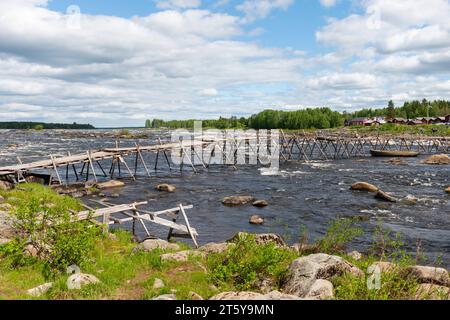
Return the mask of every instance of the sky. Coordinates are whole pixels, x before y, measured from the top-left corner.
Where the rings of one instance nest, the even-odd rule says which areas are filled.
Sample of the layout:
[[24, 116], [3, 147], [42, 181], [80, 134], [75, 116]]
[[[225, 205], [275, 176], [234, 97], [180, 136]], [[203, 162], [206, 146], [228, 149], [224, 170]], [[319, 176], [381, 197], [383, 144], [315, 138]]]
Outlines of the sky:
[[397, 105], [412, 99], [450, 99], [450, 0], [156, 0], [0, 0], [0, 121], [30, 121], [90, 123], [99, 127], [143, 126], [145, 119], [213, 119], [222, 116], [249, 116], [265, 109], [295, 110], [300, 108], [326, 106], [339, 111], [352, 111], [367, 107], [384, 107], [391, 98]]

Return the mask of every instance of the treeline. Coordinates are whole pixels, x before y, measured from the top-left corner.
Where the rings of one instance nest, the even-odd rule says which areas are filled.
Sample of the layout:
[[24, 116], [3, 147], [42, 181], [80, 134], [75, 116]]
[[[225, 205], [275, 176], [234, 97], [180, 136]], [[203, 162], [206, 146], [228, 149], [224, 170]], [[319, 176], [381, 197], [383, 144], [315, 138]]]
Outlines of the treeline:
[[[409, 119], [414, 119], [418, 117], [431, 117], [444, 116], [450, 114], [450, 101], [439, 100], [431, 101], [424, 100], [420, 101], [405, 102], [402, 107], [396, 107], [391, 100], [386, 108], [367, 108], [354, 112], [342, 112], [333, 111], [329, 108], [310, 108], [292, 111], [265, 110], [248, 118], [239, 118], [235, 117], [227, 118], [222, 117], [217, 120], [203, 120], [203, 128], [210, 128], [224, 129], [239, 128], [268, 129], [325, 129], [343, 126], [345, 120], [362, 117], [368, 118], [385, 116], [389, 118], [398, 117]], [[166, 121], [158, 119], [146, 121], [146, 128], [167, 128], [171, 129], [188, 128], [194, 128], [194, 120], [178, 120]]]
[[351, 119], [357, 117], [375, 117], [379, 116], [396, 117], [408, 119], [414, 119], [418, 117], [436, 117], [450, 115], [450, 101], [440, 100], [428, 101], [424, 98], [422, 101], [414, 100], [416, 101], [406, 102], [400, 107], [396, 107], [391, 100], [386, 108], [376, 109], [365, 109], [352, 113], [344, 113], [345, 119]]
[[71, 124], [52, 123], [34, 122], [0, 122], [0, 129], [33, 129], [37, 130], [48, 129], [95, 129], [95, 127], [89, 124], [78, 124], [75, 122]]

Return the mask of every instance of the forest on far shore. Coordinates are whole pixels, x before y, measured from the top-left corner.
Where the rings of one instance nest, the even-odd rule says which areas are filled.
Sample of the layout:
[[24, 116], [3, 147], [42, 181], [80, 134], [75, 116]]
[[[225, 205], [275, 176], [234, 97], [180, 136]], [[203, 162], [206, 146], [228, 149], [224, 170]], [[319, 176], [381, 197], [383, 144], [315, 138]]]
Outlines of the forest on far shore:
[[31, 129], [35, 130], [54, 129], [95, 129], [95, 127], [89, 124], [78, 124], [75, 122], [71, 124], [52, 123], [34, 122], [0, 122], [0, 129], [18, 129], [27, 130]]
[[[405, 102], [402, 107], [396, 107], [392, 101], [389, 102], [386, 108], [367, 108], [354, 112], [340, 112], [334, 111], [327, 107], [321, 108], [310, 108], [291, 111], [269, 110], [265, 110], [248, 118], [242, 117], [233, 117], [227, 118], [221, 117], [216, 120], [202, 120], [204, 128], [230, 129], [234, 128], [271, 129], [324, 129], [340, 127], [344, 125], [345, 120], [361, 117], [366, 117], [370, 118], [384, 116], [389, 118], [398, 117], [409, 119], [414, 119], [418, 117], [431, 117], [444, 116], [450, 114], [450, 101], [441, 100], [429, 101], [424, 99], [420, 101]], [[145, 128], [168, 128], [172, 129], [185, 128], [193, 128], [196, 119], [184, 120], [177, 120], [165, 121], [160, 119], [146, 120]]]

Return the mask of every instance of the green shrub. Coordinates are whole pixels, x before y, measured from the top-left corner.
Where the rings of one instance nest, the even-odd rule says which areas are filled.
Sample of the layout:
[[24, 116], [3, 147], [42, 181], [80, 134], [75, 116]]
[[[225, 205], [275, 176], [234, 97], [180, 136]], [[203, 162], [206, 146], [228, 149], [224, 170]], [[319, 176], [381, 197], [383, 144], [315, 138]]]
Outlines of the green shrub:
[[263, 244], [257, 244], [254, 235], [243, 235], [238, 240], [235, 246], [229, 248], [225, 253], [209, 255], [207, 263], [209, 279], [214, 283], [223, 286], [230, 286], [240, 290], [256, 289], [260, 280], [269, 278], [276, 282], [278, 282], [287, 269], [287, 266], [298, 256], [290, 250], [279, 248], [273, 243]]
[[20, 252], [24, 252], [26, 245], [31, 245], [36, 251], [37, 257], [45, 261], [45, 270], [46, 276], [65, 270], [71, 264], [80, 264], [87, 259], [94, 248], [95, 241], [100, 233], [100, 229], [87, 220], [81, 221], [74, 221], [72, 212], [80, 210], [82, 205], [76, 200], [67, 196], [59, 195], [47, 187], [35, 184], [25, 184], [8, 193], [7, 200], [13, 207], [11, 214], [13, 226], [18, 233], [15, 243], [15, 247], [6, 252], [11, 257], [15, 257], [13, 260], [15, 264], [21, 264]]
[[317, 245], [319, 251], [324, 253], [335, 254], [341, 252], [345, 249], [346, 244], [350, 242], [363, 234], [363, 230], [355, 224], [354, 220], [345, 218], [336, 220], [329, 223], [325, 237], [319, 240], [316, 245]]

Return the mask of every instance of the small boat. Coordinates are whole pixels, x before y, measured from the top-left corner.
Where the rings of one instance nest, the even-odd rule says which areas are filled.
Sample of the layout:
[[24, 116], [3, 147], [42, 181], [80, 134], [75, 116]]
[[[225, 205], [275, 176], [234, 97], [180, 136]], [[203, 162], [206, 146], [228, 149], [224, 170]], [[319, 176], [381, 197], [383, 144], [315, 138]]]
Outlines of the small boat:
[[420, 154], [419, 152], [411, 151], [407, 151], [389, 150], [370, 150], [371, 155], [374, 157], [416, 157]]

